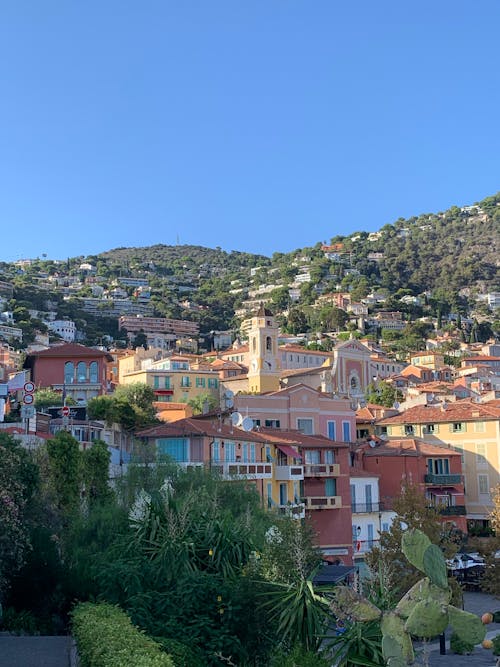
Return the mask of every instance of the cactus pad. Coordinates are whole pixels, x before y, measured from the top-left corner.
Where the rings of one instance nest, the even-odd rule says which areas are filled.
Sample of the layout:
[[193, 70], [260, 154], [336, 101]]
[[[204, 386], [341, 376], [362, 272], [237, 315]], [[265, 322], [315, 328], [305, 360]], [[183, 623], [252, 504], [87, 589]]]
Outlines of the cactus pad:
[[410, 634], [419, 637], [428, 638], [436, 636], [443, 632], [448, 625], [448, 617], [447, 608], [433, 600], [426, 600], [416, 604], [406, 621], [405, 628]]
[[444, 606], [448, 605], [451, 599], [452, 595], [451, 589], [443, 589], [431, 583], [428, 578], [423, 578], [414, 585], [400, 600], [395, 609], [396, 613], [403, 618], [408, 618], [416, 603], [426, 600], [433, 600]]
[[335, 586], [333, 608], [337, 607], [344, 615], [349, 617], [356, 621], [364, 622], [374, 620], [378, 620], [381, 616], [382, 612], [373, 604], [350, 588], [345, 586]]
[[403, 655], [401, 645], [392, 637], [388, 635], [384, 635], [382, 639], [382, 652], [387, 665], [387, 667], [406, 667], [407, 662]]
[[424, 564], [424, 570], [427, 575], [433, 584], [443, 589], [447, 589], [448, 587], [447, 571], [446, 564], [442, 551], [438, 546], [431, 544], [425, 551], [423, 560]]
[[452, 606], [448, 606], [448, 610], [449, 622], [455, 632], [461, 640], [467, 643], [475, 645], [482, 642], [486, 634], [486, 626], [482, 623], [481, 618], [472, 613], [463, 611]]
[[408, 561], [418, 569], [424, 572], [424, 555], [427, 549], [431, 544], [429, 538], [421, 531], [417, 529], [410, 529], [402, 535], [402, 550]]
[[[412, 663], [414, 660], [414, 654], [413, 647], [410, 635], [405, 631], [404, 622], [395, 612], [384, 613], [381, 624], [381, 630], [384, 637], [388, 636], [395, 640], [399, 647], [401, 655], [402, 655], [407, 663]], [[384, 655], [387, 659], [389, 656]]]

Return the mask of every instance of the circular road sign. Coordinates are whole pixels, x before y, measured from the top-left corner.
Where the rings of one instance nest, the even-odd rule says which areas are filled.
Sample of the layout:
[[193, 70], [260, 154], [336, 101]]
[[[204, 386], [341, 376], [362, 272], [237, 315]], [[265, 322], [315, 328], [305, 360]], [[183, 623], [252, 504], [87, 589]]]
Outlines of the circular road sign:
[[33, 403], [34, 399], [34, 398], [33, 394], [26, 394], [23, 398], [23, 402], [25, 405], [29, 405]]
[[23, 388], [25, 392], [29, 393], [33, 393], [35, 389], [35, 386], [33, 382], [29, 381], [25, 383]]
[[70, 407], [68, 406], [63, 406], [61, 410], [61, 413], [63, 417], [69, 417], [70, 413]]

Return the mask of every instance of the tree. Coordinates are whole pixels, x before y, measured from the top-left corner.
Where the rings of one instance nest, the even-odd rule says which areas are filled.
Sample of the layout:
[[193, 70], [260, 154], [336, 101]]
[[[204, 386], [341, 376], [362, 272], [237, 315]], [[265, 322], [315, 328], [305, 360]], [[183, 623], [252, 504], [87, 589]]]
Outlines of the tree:
[[29, 454], [13, 437], [7, 434], [0, 433], [0, 603], [8, 585], [10, 577], [21, 568], [30, 549], [29, 527], [26, 521], [26, 512], [38, 486], [38, 471]]
[[218, 404], [217, 399], [211, 394], [207, 392], [204, 392], [189, 400], [188, 404], [192, 409], [194, 414], [203, 414], [207, 412], [210, 412], [217, 408]]
[[402, 399], [402, 394], [393, 385], [383, 381], [369, 384], [366, 391], [366, 398], [367, 402], [388, 407], [392, 407], [396, 401]]
[[35, 406], [37, 410], [42, 410], [45, 408], [55, 406], [63, 406], [63, 398], [61, 393], [53, 390], [49, 388], [42, 388], [36, 390], [35, 395]]
[[92, 446], [83, 451], [81, 464], [82, 470], [82, 479], [84, 486], [86, 499], [90, 504], [103, 503], [110, 499], [111, 495], [111, 489], [109, 485], [109, 471], [110, 453], [105, 442], [98, 440], [93, 442]]
[[407, 592], [421, 577], [419, 571], [405, 559], [401, 549], [401, 542], [403, 534], [408, 528], [416, 528], [425, 533], [432, 543], [437, 544], [443, 549], [447, 558], [451, 558], [457, 551], [461, 543], [462, 537], [461, 533], [443, 525], [436, 510], [428, 505], [428, 501], [417, 485], [405, 483], [402, 488], [401, 496], [394, 500], [393, 505], [396, 515], [389, 530], [380, 533], [380, 546], [374, 548], [366, 555], [366, 561], [374, 579], [378, 576], [380, 562], [389, 574], [396, 586], [395, 595], [400, 596]]
[[81, 459], [78, 441], [65, 431], [59, 431], [53, 438], [47, 441], [46, 448], [48, 459], [48, 479], [46, 480], [56, 508], [64, 520], [70, 515], [79, 508], [81, 484]]

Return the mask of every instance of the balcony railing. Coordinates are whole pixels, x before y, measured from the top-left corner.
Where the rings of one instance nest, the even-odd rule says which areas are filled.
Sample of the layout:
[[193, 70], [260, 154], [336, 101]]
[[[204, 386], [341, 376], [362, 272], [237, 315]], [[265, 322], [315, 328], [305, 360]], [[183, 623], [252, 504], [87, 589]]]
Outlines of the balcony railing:
[[458, 474], [426, 474], [424, 480], [426, 484], [447, 485], [458, 484], [462, 484], [462, 475]]
[[271, 479], [273, 475], [273, 465], [269, 463], [250, 463], [228, 462], [213, 464], [211, 469], [218, 472], [224, 477], [229, 479], [233, 478], [260, 479]]
[[433, 507], [440, 515], [445, 516], [465, 516], [467, 512], [466, 511], [466, 507], [463, 505], [457, 505], [443, 506], [437, 505]]
[[384, 509], [383, 503], [374, 502], [370, 503], [352, 503], [352, 513], [369, 513], [383, 511]]
[[275, 467], [275, 476], [276, 480], [284, 481], [295, 480], [303, 480], [304, 476], [304, 470], [302, 465], [284, 466], [279, 465]]
[[304, 467], [304, 477], [335, 477], [340, 475], [340, 468], [339, 464], [305, 464]]
[[291, 517], [297, 519], [305, 518], [305, 503], [290, 503], [285, 505], [279, 505], [279, 509], [280, 513]]
[[338, 509], [342, 508], [342, 500], [341, 496], [308, 496], [304, 498], [304, 500], [307, 510], [322, 509]]

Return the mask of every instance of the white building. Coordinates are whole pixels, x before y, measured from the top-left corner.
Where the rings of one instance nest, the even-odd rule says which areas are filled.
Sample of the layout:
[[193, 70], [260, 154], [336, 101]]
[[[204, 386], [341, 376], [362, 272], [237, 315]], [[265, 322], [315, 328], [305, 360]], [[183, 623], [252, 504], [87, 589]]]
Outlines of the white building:
[[55, 320], [50, 322], [46, 322], [47, 326], [49, 330], [60, 336], [65, 342], [70, 343], [75, 341], [76, 331], [76, 326], [74, 322], [70, 320]]
[[351, 497], [352, 523], [353, 555], [355, 560], [363, 560], [365, 554], [375, 546], [379, 544], [381, 532], [388, 531], [396, 514], [393, 510], [386, 510], [380, 501], [379, 488], [379, 476], [362, 470], [351, 469], [350, 481]]

